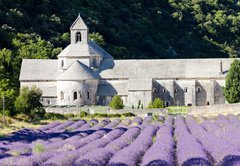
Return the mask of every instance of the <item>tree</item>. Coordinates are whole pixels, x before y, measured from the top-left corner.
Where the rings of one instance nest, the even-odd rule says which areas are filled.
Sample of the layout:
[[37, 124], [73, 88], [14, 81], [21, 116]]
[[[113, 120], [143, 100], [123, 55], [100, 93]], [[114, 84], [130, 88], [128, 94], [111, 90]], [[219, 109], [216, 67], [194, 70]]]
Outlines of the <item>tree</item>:
[[[1, 100], [4, 95], [5, 99], [5, 111], [7, 115], [13, 115], [14, 113], [14, 102], [16, 98], [15, 95], [16, 97], [16, 92], [12, 87], [11, 89], [10, 80], [8, 79], [3, 79], [1, 80], [0, 81], [0, 98]], [[0, 103], [0, 104], [2, 108], [2, 103]], [[0, 110], [2, 109], [1, 107]]]
[[149, 103], [148, 108], [164, 108], [164, 102], [159, 98], [155, 98], [154, 101]]
[[50, 43], [50, 42], [43, 39], [42, 39], [40, 35], [38, 35], [35, 33], [28, 34], [18, 33], [16, 37], [16, 38], [13, 39], [13, 45], [17, 51], [16, 53], [19, 58], [38, 59], [43, 59], [54, 58], [59, 51], [57, 52], [54, 50], [60, 48], [54, 48], [53, 44]]
[[90, 40], [95, 42], [96, 43], [100, 46], [104, 46], [105, 44], [105, 42], [103, 36], [97, 32], [92, 32], [94, 33], [89, 34], [89, 38]]
[[113, 109], [120, 109], [124, 108], [124, 105], [122, 99], [117, 95], [115, 95], [110, 103], [109, 102], [109, 107], [111, 107]]
[[40, 100], [42, 96], [42, 91], [38, 88], [36, 86], [32, 86], [31, 89], [28, 87], [23, 87], [20, 92], [20, 94], [17, 98], [15, 104], [16, 109], [18, 112], [19, 113], [23, 113], [27, 115], [31, 119], [35, 118], [33, 117], [37, 117], [41, 118], [44, 116], [45, 112], [45, 111], [41, 102], [40, 101]]
[[224, 90], [224, 95], [226, 99], [229, 103], [236, 103], [240, 102], [240, 61], [238, 60], [234, 60], [230, 67], [230, 68], [226, 77], [226, 82]]

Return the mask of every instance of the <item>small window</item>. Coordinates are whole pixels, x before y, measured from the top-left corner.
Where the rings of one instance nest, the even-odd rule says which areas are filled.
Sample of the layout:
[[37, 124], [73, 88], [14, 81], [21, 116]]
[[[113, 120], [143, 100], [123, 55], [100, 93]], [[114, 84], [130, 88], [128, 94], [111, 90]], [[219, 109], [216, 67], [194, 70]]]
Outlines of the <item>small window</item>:
[[200, 93], [202, 89], [200, 89], [202, 88], [198, 86], [196, 90], [199, 94]]
[[61, 96], [61, 100], [65, 99], [64, 98], [64, 92], [61, 91], [60, 96]]
[[50, 105], [51, 103], [51, 101], [49, 100], [47, 100], [47, 104]]
[[80, 92], [80, 98], [82, 98], [82, 94]]
[[188, 88], [186, 86], [184, 89], [185, 94], [186, 93], [188, 92]]
[[74, 92], [73, 95], [73, 100], [76, 100], [77, 98], [77, 92]]
[[76, 35], [76, 43], [79, 42], [81, 42], [81, 39], [82, 37], [80, 32], [77, 32]]
[[162, 92], [165, 93], [166, 91], [165, 87], [164, 89], [163, 87]]
[[177, 93], [177, 89], [175, 87], [174, 92], [175, 93]]
[[207, 105], [210, 105], [209, 101], [208, 103], [207, 101]]
[[153, 93], [157, 93], [157, 89], [155, 88], [153, 88]]
[[89, 100], [90, 96], [90, 92], [87, 92], [87, 97]]

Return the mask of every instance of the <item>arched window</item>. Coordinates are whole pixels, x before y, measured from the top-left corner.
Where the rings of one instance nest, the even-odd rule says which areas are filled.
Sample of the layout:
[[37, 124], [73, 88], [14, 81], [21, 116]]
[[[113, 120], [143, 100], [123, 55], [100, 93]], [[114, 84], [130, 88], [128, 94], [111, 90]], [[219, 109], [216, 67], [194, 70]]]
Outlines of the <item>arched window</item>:
[[165, 103], [165, 107], [169, 107], [169, 101], [166, 101]]
[[165, 87], [164, 89], [163, 87], [162, 92], [165, 93], [166, 91]]
[[73, 95], [73, 100], [76, 100], [77, 98], [77, 92], [74, 92]]
[[76, 34], [76, 43], [79, 42], [81, 42], [82, 38], [81, 34], [82, 33], [78, 32]]
[[200, 93], [202, 89], [200, 89], [202, 88], [198, 86], [196, 90], [196, 92]]
[[61, 99], [62, 101], [64, 98], [64, 92], [61, 91], [60, 93]]

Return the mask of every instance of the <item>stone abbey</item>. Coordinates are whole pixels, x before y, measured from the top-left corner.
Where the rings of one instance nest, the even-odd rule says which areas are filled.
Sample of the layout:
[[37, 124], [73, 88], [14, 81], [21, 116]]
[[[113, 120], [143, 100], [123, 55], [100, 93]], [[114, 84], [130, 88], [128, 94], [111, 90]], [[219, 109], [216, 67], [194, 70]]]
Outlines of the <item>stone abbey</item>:
[[225, 78], [228, 70], [233, 59], [176, 59], [142, 60], [138, 59], [130, 60], [114, 60], [114, 58], [94, 42], [88, 40], [88, 28], [82, 19], [79, 15], [70, 28], [71, 36], [71, 42], [58, 56], [58, 60], [23, 59], [21, 68], [20, 79], [21, 87], [26, 86], [30, 87], [34, 85], [40, 88], [43, 93], [42, 100], [45, 105], [76, 105], [80, 106], [87, 105], [107, 105], [111, 100], [114, 95], [119, 95], [126, 106], [136, 106], [140, 102], [145, 108], [154, 98], [159, 97], [164, 101], [166, 106], [175, 105], [181, 106], [185, 105], [188, 106], [195, 105], [199, 106], [204, 105], [224, 104], [225, 100], [222, 88], [225, 83]]

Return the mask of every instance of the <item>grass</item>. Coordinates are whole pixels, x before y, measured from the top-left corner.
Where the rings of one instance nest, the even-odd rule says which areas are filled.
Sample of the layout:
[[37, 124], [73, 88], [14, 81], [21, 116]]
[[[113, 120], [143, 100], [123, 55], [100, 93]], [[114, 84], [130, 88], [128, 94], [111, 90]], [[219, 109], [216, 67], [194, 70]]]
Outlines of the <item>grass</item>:
[[[30, 128], [35, 129], [39, 128], [44, 125], [48, 124], [54, 121], [55, 120], [41, 120], [35, 123], [36, 122], [30, 122], [32, 123], [28, 122], [20, 121], [13, 119], [12, 120], [9, 124], [8, 122], [5, 126], [4, 124], [0, 123], [0, 137], [4, 137], [11, 133], [19, 130], [25, 128]], [[62, 122], [65, 120], [59, 120], [58, 121]]]
[[174, 115], [178, 114], [185, 115], [189, 113], [189, 109], [188, 111], [189, 107], [185, 106], [170, 106], [172, 107], [167, 107], [168, 111], [168, 114], [173, 115]]

